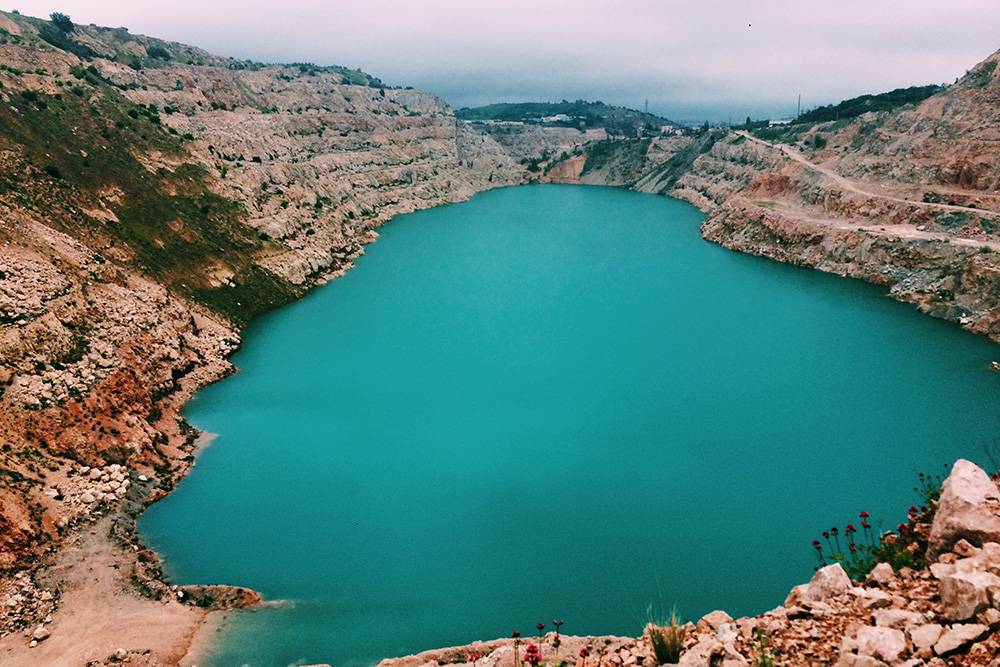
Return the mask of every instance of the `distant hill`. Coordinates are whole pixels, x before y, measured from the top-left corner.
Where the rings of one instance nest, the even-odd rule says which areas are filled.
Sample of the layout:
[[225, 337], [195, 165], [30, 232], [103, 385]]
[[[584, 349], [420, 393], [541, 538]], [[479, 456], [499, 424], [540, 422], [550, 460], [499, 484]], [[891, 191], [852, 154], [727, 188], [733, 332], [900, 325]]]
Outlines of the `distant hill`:
[[610, 105], [599, 101], [592, 102], [584, 100], [568, 101], [564, 100], [560, 102], [541, 102], [501, 103], [456, 110], [456, 116], [467, 121], [499, 121], [543, 124], [584, 129], [603, 128], [611, 134], [635, 136], [640, 129], [647, 133], [659, 133], [665, 124], [681, 128], [681, 124], [657, 115], [623, 107]]
[[915, 104], [943, 90], [943, 86], [937, 85], [929, 85], [895, 89], [888, 92], [877, 94], [868, 94], [845, 100], [837, 104], [821, 106], [803, 114], [798, 118], [798, 122], [807, 123], [816, 123], [853, 118], [868, 112], [891, 111], [908, 104]]

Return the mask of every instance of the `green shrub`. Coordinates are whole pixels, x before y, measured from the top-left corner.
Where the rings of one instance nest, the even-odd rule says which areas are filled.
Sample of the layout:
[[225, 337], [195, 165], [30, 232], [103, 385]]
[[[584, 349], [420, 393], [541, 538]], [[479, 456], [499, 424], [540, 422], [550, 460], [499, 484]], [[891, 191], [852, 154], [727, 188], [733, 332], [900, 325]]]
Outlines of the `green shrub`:
[[53, 25], [63, 32], [66, 33], [72, 32], [75, 28], [75, 26], [68, 15], [58, 12], [54, 12], [50, 14], [50, 18]]
[[846, 100], [834, 105], [822, 106], [802, 114], [796, 121], [802, 123], [817, 123], [852, 118], [856, 117], [870, 111], [891, 111], [907, 104], [916, 104], [944, 89], [939, 84], [896, 89], [888, 92], [877, 94], [868, 94]]
[[166, 49], [159, 45], [155, 45], [146, 49], [147, 55], [151, 58], [165, 60], [170, 60], [170, 54]]
[[909, 508], [906, 522], [897, 524], [895, 531], [876, 531], [869, 521], [870, 514], [863, 510], [859, 515], [862, 538], [857, 538], [859, 531], [853, 523], [848, 523], [842, 533], [836, 526], [822, 533], [823, 542], [816, 538], [812, 544], [820, 567], [838, 561], [852, 580], [862, 581], [876, 564], [884, 562], [898, 570], [904, 567], [919, 569], [926, 567], [927, 532], [923, 529], [932, 522], [944, 475], [928, 475], [920, 473], [918, 486], [914, 489], [920, 495], [923, 505]]
[[81, 58], [90, 58], [96, 54], [89, 47], [74, 40], [69, 36], [69, 32], [65, 31], [50, 23], [43, 23], [38, 26], [38, 34], [40, 38], [59, 49], [72, 53]]

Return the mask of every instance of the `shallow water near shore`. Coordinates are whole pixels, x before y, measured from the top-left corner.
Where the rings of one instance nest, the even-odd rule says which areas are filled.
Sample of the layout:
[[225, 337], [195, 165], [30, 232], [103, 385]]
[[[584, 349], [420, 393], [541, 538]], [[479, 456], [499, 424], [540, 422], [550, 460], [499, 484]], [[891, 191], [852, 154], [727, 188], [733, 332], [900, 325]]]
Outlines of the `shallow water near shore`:
[[960, 455], [984, 463], [984, 449], [1000, 431], [1000, 376], [985, 369], [998, 347], [889, 299], [882, 288], [724, 250], [699, 238], [700, 211], [675, 199], [580, 186], [525, 186], [482, 193], [468, 202], [397, 217], [347, 275], [247, 328], [236, 375], [200, 392], [185, 411], [192, 424], [219, 435], [176, 491], [144, 513], [139, 526], [177, 583], [228, 583], [252, 587], [289, 605], [231, 615], [207, 664], [264, 666], [327, 662], [351, 667], [431, 648], [534, 631], [534, 623], [564, 617], [569, 634], [638, 634], [648, 617], [676, 608], [689, 620], [718, 607], [736, 614], [758, 613], [780, 603], [791, 586], [809, 578], [814, 564], [810, 542], [824, 528], [853, 521], [864, 508], [885, 528], [904, 519], [918, 471], [937, 472]]

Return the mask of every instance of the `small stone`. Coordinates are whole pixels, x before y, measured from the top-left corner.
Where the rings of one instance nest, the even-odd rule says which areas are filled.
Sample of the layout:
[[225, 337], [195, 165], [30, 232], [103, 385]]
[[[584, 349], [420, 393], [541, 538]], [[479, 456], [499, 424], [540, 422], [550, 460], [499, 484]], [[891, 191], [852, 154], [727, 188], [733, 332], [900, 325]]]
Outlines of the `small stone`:
[[148, 477], [144, 474], [140, 474], [137, 478], [140, 482], [144, 482], [148, 481]]
[[979, 624], [955, 624], [945, 631], [941, 637], [934, 645], [934, 652], [939, 656], [946, 656], [963, 648], [985, 636], [990, 631], [987, 626]]
[[758, 620], [755, 618], [744, 617], [737, 620], [736, 623], [741, 637], [746, 641], [751, 640], [754, 636], [754, 631], [758, 625]]
[[724, 623], [718, 627], [716, 631], [716, 638], [725, 644], [732, 643], [736, 641], [738, 635], [737, 626], [733, 623]]
[[931, 564], [929, 569], [931, 573], [935, 578], [940, 579], [950, 575], [956, 571], [956, 566], [952, 563], [945, 563], [942, 556], [942, 560], [936, 563]]
[[964, 558], [974, 557], [979, 554], [980, 550], [963, 538], [957, 541], [952, 550], [957, 555]]
[[892, 606], [892, 599], [888, 594], [877, 589], [865, 589], [865, 594], [861, 598], [862, 606], [867, 609], [882, 609]]
[[892, 628], [866, 626], [859, 628], [856, 638], [859, 655], [868, 655], [890, 663], [896, 661], [906, 648], [906, 638], [902, 631]]
[[914, 646], [918, 648], [927, 648], [933, 646], [939, 639], [943, 631], [943, 627], [939, 624], [929, 623], [910, 628], [909, 632], [911, 640]]
[[785, 605], [791, 606], [799, 602], [822, 601], [848, 591], [852, 587], [852, 583], [840, 563], [834, 563], [818, 570], [808, 584], [797, 586], [793, 589], [786, 600]]
[[886, 586], [895, 579], [895, 574], [891, 565], [883, 562], [877, 564], [871, 571], [866, 578], [866, 583], [882, 586]]
[[892, 627], [900, 629], [911, 626], [923, 623], [925, 619], [924, 615], [919, 613], [903, 609], [894, 608], [876, 611], [873, 616], [876, 625], [883, 627]]
[[942, 615], [946, 619], [958, 621], [963, 621], [971, 618], [981, 611], [985, 610], [990, 604], [990, 591], [995, 588], [1000, 590], [1000, 578], [988, 572], [956, 572], [940, 579], [940, 592]]
[[38, 641], [42, 641], [48, 638], [51, 634], [49, 630], [43, 625], [39, 625], [35, 630], [32, 635], [33, 639]]
[[991, 607], [976, 615], [976, 620], [982, 624], [994, 628], [1000, 627], [1000, 610]]
[[89, 491], [83, 493], [81, 497], [81, 501], [86, 504], [94, 503], [95, 499], [94, 495]]
[[704, 615], [697, 623], [696, 627], [699, 632], [716, 631], [724, 624], [730, 624], [734, 621], [726, 612], [717, 610]]
[[127, 651], [123, 648], [119, 648], [115, 650], [114, 655], [118, 660], [124, 660], [127, 656]]

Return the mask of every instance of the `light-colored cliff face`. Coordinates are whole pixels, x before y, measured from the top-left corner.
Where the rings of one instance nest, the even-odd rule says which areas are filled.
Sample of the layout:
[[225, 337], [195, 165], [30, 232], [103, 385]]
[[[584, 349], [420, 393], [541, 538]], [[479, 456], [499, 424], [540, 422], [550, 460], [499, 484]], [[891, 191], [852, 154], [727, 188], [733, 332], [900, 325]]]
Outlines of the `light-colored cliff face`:
[[374, 228], [401, 213], [463, 199], [483, 189], [520, 182], [522, 170], [493, 140], [470, 129], [437, 97], [418, 91], [343, 84], [340, 74], [281, 66], [247, 70], [179, 65], [136, 71], [115, 63], [103, 62], [97, 67], [111, 80], [131, 87], [124, 95], [136, 103], [177, 110], [163, 117], [167, 126], [195, 137], [188, 150], [217, 177], [220, 193], [240, 203], [247, 212], [246, 224], [276, 243], [259, 257], [261, 265], [295, 284], [306, 284], [347, 265]]
[[478, 122], [470, 125], [479, 132], [489, 136], [498, 142], [510, 156], [520, 162], [558, 160], [565, 153], [571, 153], [584, 144], [601, 141], [607, 139], [607, 132], [602, 128], [595, 128], [584, 131], [572, 128], [518, 123], [494, 123]]

